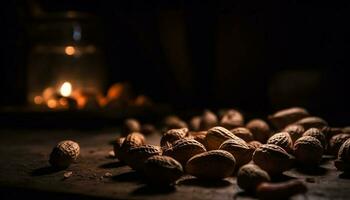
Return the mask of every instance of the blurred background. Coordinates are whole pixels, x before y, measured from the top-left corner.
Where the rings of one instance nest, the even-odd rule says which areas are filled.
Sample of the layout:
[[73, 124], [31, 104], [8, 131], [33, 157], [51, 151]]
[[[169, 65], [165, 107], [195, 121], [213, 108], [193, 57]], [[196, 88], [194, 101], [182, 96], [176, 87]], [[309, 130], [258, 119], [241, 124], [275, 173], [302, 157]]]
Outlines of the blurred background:
[[294, 106], [303, 106], [316, 115], [320, 115], [334, 125], [345, 126], [349, 122], [350, 100], [348, 93], [350, 88], [349, 70], [349, 4], [341, 1], [311, 3], [302, 1], [236, 1], [222, 0], [206, 2], [194, 0], [184, 1], [139, 0], [117, 1], [75, 0], [6, 0], [1, 2], [0, 22], [1, 30], [0, 79], [0, 101], [1, 113], [17, 115], [26, 112], [74, 107], [96, 110], [120, 110], [132, 106], [166, 107], [166, 111], [192, 111], [208, 108], [213, 110], [230, 107], [239, 108], [245, 112], [265, 116], [279, 109]]

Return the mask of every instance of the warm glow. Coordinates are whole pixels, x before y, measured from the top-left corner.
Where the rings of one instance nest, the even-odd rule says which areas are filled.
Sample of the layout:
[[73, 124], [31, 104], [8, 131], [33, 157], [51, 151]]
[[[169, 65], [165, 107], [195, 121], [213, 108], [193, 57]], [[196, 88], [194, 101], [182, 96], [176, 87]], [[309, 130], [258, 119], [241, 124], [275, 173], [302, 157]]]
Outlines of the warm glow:
[[65, 46], [65, 53], [70, 56], [75, 54], [76, 52], [76, 51], [75, 47], [71, 46], [67, 46], [66, 48]]
[[52, 109], [56, 108], [57, 106], [57, 101], [53, 99], [51, 99], [47, 101], [47, 106]]
[[71, 83], [67, 82], [64, 82], [61, 87], [60, 89], [60, 93], [62, 96], [67, 97], [71, 95], [72, 91], [72, 87]]
[[34, 99], [34, 103], [39, 105], [40, 104], [44, 103], [43, 102], [43, 98], [40, 96], [35, 96]]
[[68, 106], [68, 102], [66, 98], [60, 98], [59, 100], [59, 104], [64, 107], [67, 107]]

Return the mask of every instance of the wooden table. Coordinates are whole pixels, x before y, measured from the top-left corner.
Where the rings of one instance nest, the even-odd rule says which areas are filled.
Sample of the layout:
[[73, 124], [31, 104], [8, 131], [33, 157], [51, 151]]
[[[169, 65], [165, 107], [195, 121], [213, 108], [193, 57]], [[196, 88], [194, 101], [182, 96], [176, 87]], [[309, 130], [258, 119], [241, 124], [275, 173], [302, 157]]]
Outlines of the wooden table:
[[[113, 149], [109, 142], [117, 136], [116, 131], [80, 131], [18, 130], [0, 130], [0, 192], [2, 199], [34, 197], [40, 199], [153, 199], [179, 199], [183, 200], [192, 199], [208, 200], [213, 199], [255, 199], [238, 188], [234, 177], [214, 182], [208, 182], [200, 181], [190, 176], [185, 176], [179, 180], [175, 188], [157, 189], [147, 186], [140, 175], [108, 156], [109, 151]], [[332, 160], [325, 160], [320, 168], [306, 174], [295, 169], [285, 172], [282, 179], [299, 178], [306, 181], [310, 191], [306, 194], [308, 199], [350, 199], [350, 182], [349, 178], [334, 168]], [[66, 170], [56, 171], [50, 168], [48, 164], [48, 156], [54, 146], [59, 140], [71, 139], [79, 142], [81, 149], [81, 158]], [[153, 143], [159, 143], [159, 136], [152, 136], [147, 140]], [[72, 171], [72, 175], [65, 179], [63, 174], [68, 171]], [[303, 195], [293, 197], [293, 199], [307, 199]]]

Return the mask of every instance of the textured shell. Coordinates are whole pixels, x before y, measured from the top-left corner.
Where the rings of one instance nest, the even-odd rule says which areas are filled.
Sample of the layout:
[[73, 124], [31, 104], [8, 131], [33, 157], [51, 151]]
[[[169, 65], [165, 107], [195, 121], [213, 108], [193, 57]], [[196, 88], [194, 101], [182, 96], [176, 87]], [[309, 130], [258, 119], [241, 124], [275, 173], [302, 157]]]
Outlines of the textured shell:
[[263, 170], [258, 166], [253, 164], [249, 164], [242, 166], [239, 170], [237, 176], [237, 183], [239, 187], [249, 192], [253, 192], [254, 193], [257, 186], [261, 183], [266, 182], [270, 182], [271, 179], [267, 172]]
[[185, 139], [181, 139], [177, 141], [173, 144], [173, 146], [164, 154], [167, 156], [169, 156], [180, 162], [183, 165], [185, 165], [189, 159], [195, 155], [202, 153], [206, 151], [205, 147], [200, 143], [198, 141], [191, 139], [189, 140]]
[[77, 159], [80, 153], [80, 149], [79, 144], [73, 141], [69, 140], [65, 140], [58, 143], [53, 149], [50, 155], [49, 163], [54, 167], [60, 168], [64, 168], [68, 167], [71, 163]]
[[256, 164], [261, 168], [269, 173], [269, 175], [276, 175], [281, 174], [281, 173], [289, 168], [291, 164], [290, 155], [282, 148], [276, 145], [272, 144], [265, 144], [260, 147], [256, 149], [253, 155], [253, 160], [255, 164]]
[[178, 117], [174, 115], [173, 115], [166, 117], [164, 121], [165, 131], [172, 129], [176, 129], [187, 128], [187, 126], [186, 122], [183, 121]]
[[286, 126], [297, 121], [301, 119], [309, 116], [309, 114], [307, 110], [303, 108], [297, 107], [291, 107], [293, 108], [284, 109], [279, 111], [268, 117], [272, 124], [278, 129], [282, 129]]
[[125, 137], [119, 137], [121, 138], [117, 138], [116, 143], [114, 145], [114, 153], [117, 158], [121, 161], [122, 161], [119, 155], [120, 151], [120, 150], [125, 139]]
[[216, 126], [218, 127], [214, 127], [208, 130], [205, 140], [206, 140], [207, 148], [207, 150], [213, 150], [218, 149], [223, 142], [229, 139], [242, 140], [242, 139], [236, 136], [224, 127]]
[[198, 178], [205, 179], [221, 179], [230, 176], [234, 172], [236, 160], [229, 152], [222, 150], [213, 150], [211, 151], [205, 152], [197, 155], [193, 157], [187, 162], [186, 167], [186, 172]]
[[255, 151], [256, 149], [262, 146], [262, 143], [258, 141], [253, 140], [255, 141], [250, 141], [248, 144], [248, 145], [251, 149]]
[[181, 177], [183, 173], [183, 169], [180, 163], [174, 159], [170, 157], [166, 156], [157, 156], [157, 155], [149, 158], [145, 161], [144, 166], [144, 174], [146, 177], [149, 183], [163, 186], [166, 185], [173, 184]]
[[307, 117], [302, 119], [301, 119], [294, 124], [298, 124], [304, 127], [305, 131], [306, 130], [310, 128], [316, 128], [321, 129], [329, 124], [324, 120], [322, 118], [316, 117]]
[[274, 144], [281, 147], [286, 151], [289, 153], [292, 153], [293, 151], [293, 143], [291, 138], [288, 132], [280, 132], [275, 134], [268, 139], [267, 144]]
[[304, 127], [300, 125], [292, 124], [293, 125], [288, 125], [288, 126], [284, 128], [283, 132], [288, 132], [291, 137], [291, 138], [293, 142], [293, 143], [302, 136], [305, 131]]
[[350, 139], [347, 139], [341, 146], [338, 153], [338, 160], [340, 160], [346, 163], [346, 164], [350, 164]]
[[242, 140], [234, 140], [231, 139], [227, 140], [223, 143], [222, 144], [219, 149], [222, 150], [224, 150], [232, 154], [236, 160], [236, 168], [238, 168], [243, 165], [246, 164], [251, 161], [254, 150], [250, 148], [247, 144], [247, 143]]
[[333, 136], [330, 141], [329, 143], [330, 153], [333, 155], [337, 156], [340, 148], [343, 143], [348, 139], [350, 138], [350, 134], [342, 133], [344, 134], [338, 134]]
[[319, 164], [322, 158], [323, 150], [322, 144], [321, 144], [319, 140], [311, 136], [303, 136], [296, 141], [294, 145], [294, 154], [299, 164], [309, 166], [315, 166]]
[[156, 155], [161, 155], [162, 152], [160, 147], [159, 146], [151, 145], [140, 145], [142, 146], [138, 146], [132, 147], [130, 148], [126, 157], [125, 156], [125, 161], [129, 166], [135, 170], [140, 171], [143, 169], [144, 161], [148, 159], [150, 157]]
[[319, 129], [315, 128], [312, 128], [308, 129], [308, 130], [304, 132], [303, 136], [310, 136], [314, 137], [319, 140], [323, 147], [324, 149], [326, 146], [326, 138], [325, 136]]
[[220, 121], [220, 126], [224, 127], [228, 129], [232, 129], [238, 127], [240, 127], [244, 125], [244, 120], [243, 116], [239, 111], [232, 109], [230, 109], [224, 114]]
[[270, 136], [271, 132], [269, 125], [263, 120], [261, 119], [253, 119], [247, 123], [246, 128], [250, 130], [250, 131], [253, 135], [254, 140], [256, 140], [262, 143], [265, 143]]
[[250, 131], [249, 129], [242, 127], [237, 127], [239, 128], [235, 128], [229, 131], [231, 132], [236, 136], [242, 139], [247, 142], [252, 141], [253, 139], [253, 135]]
[[130, 148], [142, 145], [146, 144], [145, 143], [145, 137], [140, 133], [135, 132], [128, 135], [127, 136], [124, 140], [122, 145], [121, 146], [117, 155], [118, 155], [118, 159], [122, 161], [125, 161], [125, 159]]
[[191, 135], [193, 139], [199, 142], [205, 146], [207, 146], [206, 143], [205, 138], [207, 134], [207, 131], [201, 131], [197, 132], [190, 132], [190, 137]]
[[162, 137], [160, 143], [160, 144], [162, 147], [168, 145], [168, 144], [172, 144], [176, 141], [180, 139], [182, 139], [186, 137], [188, 133], [188, 129], [186, 128], [181, 128], [179, 129], [171, 129], [166, 132]]
[[216, 115], [212, 112], [208, 110], [204, 111], [201, 117], [200, 126], [200, 130], [205, 131], [217, 125], [218, 124], [218, 120]]

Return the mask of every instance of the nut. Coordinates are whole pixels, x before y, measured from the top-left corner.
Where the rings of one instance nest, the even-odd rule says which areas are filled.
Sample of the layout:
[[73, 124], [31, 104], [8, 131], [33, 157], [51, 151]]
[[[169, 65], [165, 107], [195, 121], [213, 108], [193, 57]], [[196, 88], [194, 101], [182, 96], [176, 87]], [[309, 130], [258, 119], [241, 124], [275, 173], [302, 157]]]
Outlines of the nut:
[[317, 139], [311, 136], [304, 136], [300, 138], [294, 143], [294, 154], [296, 158], [297, 162], [303, 166], [315, 166], [319, 165], [322, 158], [323, 150], [323, 148], [321, 142]]
[[244, 120], [243, 115], [238, 111], [233, 109], [229, 109], [231, 110], [226, 111], [222, 118], [221, 118], [220, 122], [220, 126], [224, 127], [227, 129], [231, 129], [243, 126], [244, 124]]
[[162, 137], [160, 143], [161, 147], [173, 144], [177, 140], [185, 138], [188, 134], [188, 129], [186, 128], [182, 128], [178, 129], [171, 129], [166, 132]]
[[207, 146], [206, 143], [205, 138], [207, 134], [207, 131], [201, 131], [197, 132], [190, 132], [190, 137], [191, 135], [193, 139], [199, 142], [205, 146]]
[[270, 182], [271, 179], [267, 172], [263, 170], [258, 166], [254, 164], [249, 164], [242, 166], [239, 170], [237, 176], [237, 182], [238, 186], [248, 192], [256, 193], [255, 192], [255, 191], [258, 185], [264, 182]]
[[216, 115], [212, 112], [208, 110], [204, 111], [201, 117], [200, 126], [200, 130], [205, 131], [217, 125], [218, 124], [218, 120]]
[[186, 122], [183, 121], [178, 117], [174, 115], [170, 115], [172, 116], [167, 116], [164, 121], [165, 131], [172, 129], [174, 129], [187, 128], [187, 126]]
[[145, 143], [145, 138], [142, 133], [133, 132], [135, 133], [130, 133], [124, 140], [117, 154], [117, 158], [122, 161], [125, 161], [129, 150], [133, 147], [134, 147], [146, 144]]
[[298, 124], [304, 127], [305, 131], [306, 130], [310, 128], [316, 128], [321, 129], [329, 124], [324, 120], [322, 118], [316, 117], [308, 117], [301, 119], [294, 123], [297, 124]]
[[218, 149], [223, 142], [229, 139], [239, 140], [243, 140], [242, 139], [236, 136], [228, 130], [222, 127], [218, 126], [216, 127], [214, 127], [208, 130], [205, 140], [207, 145], [207, 150], [213, 150]]
[[180, 139], [175, 142], [171, 148], [169, 148], [165, 153], [164, 151], [164, 155], [169, 156], [173, 158], [178, 161], [184, 166], [190, 158], [198, 154], [202, 153], [206, 151], [205, 147], [200, 143], [198, 141], [191, 139], [190, 140], [184, 139]]
[[174, 159], [170, 157], [166, 156], [160, 156], [156, 155], [149, 158], [145, 161], [144, 166], [144, 174], [150, 184], [160, 185], [161, 186], [174, 184], [182, 175], [183, 173], [183, 169], [180, 163]]
[[350, 126], [346, 126], [348, 127], [345, 127], [341, 129], [343, 133], [347, 133], [350, 134]]
[[293, 108], [284, 109], [277, 112], [272, 115], [271, 114], [268, 118], [273, 125], [279, 130], [280, 130], [287, 126], [288, 125], [293, 123], [301, 119], [309, 116], [309, 114], [307, 110], [303, 108], [299, 107], [291, 107]]
[[253, 119], [247, 123], [246, 128], [250, 130], [250, 131], [253, 135], [254, 140], [256, 140], [262, 143], [266, 143], [267, 139], [269, 138], [271, 133], [269, 125], [263, 120], [261, 119]]
[[69, 140], [65, 140], [58, 143], [53, 149], [50, 155], [49, 162], [53, 167], [62, 169], [67, 167], [73, 162], [77, 159], [80, 153], [80, 149], [79, 144], [73, 141]]
[[189, 126], [190, 124], [190, 129], [193, 131], [199, 131], [200, 129], [201, 117], [199, 116], [194, 116], [190, 121]]
[[276, 199], [289, 199], [293, 196], [297, 194], [302, 194], [307, 192], [307, 186], [302, 181], [298, 180], [290, 180], [285, 182], [277, 183], [270, 183], [266, 182], [262, 183], [257, 187], [256, 192], [258, 199], [269, 199], [267, 200]]
[[122, 128], [122, 136], [126, 136], [131, 133], [134, 132], [140, 132], [141, 130], [141, 126], [138, 120], [130, 118], [125, 120]]
[[197, 155], [193, 157], [189, 160], [186, 165], [186, 172], [198, 178], [205, 179], [221, 179], [230, 176], [234, 172], [236, 160], [229, 152], [222, 150], [213, 150], [211, 151], [205, 152]]
[[249, 147], [254, 151], [261, 146], [263, 146], [261, 145], [263, 144], [258, 141], [253, 140], [255, 141], [250, 141], [248, 144]]
[[288, 126], [284, 128], [283, 132], [288, 132], [291, 137], [291, 138], [293, 142], [293, 143], [302, 136], [305, 131], [304, 127], [300, 125], [292, 124], [293, 125], [288, 125]]
[[314, 137], [319, 140], [325, 150], [326, 144], [326, 138], [325, 136], [319, 129], [315, 128], [311, 128], [309, 129], [308, 130], [304, 132], [303, 136], [310, 136]]
[[329, 150], [331, 154], [337, 156], [340, 148], [343, 143], [348, 139], [350, 138], [350, 134], [342, 133], [343, 134], [338, 134], [333, 136], [331, 139], [329, 143]]
[[293, 151], [293, 145], [292, 140], [288, 132], [280, 132], [275, 134], [268, 139], [267, 144], [274, 144], [281, 147], [286, 151], [289, 153], [292, 153]]
[[144, 167], [144, 162], [150, 157], [156, 155], [161, 155], [162, 152], [160, 147], [159, 146], [151, 145], [143, 145], [139, 146], [135, 146], [130, 148], [128, 152], [128, 156], [124, 158], [126, 163], [127, 164], [133, 169], [137, 171], [141, 171]]
[[254, 150], [250, 148], [247, 144], [247, 143], [242, 140], [236, 140], [231, 139], [227, 140], [223, 143], [222, 144], [219, 149], [222, 150], [224, 150], [232, 154], [236, 160], [236, 167], [237, 169], [243, 165], [246, 164], [251, 161]]
[[326, 126], [324, 127], [321, 129], [320, 129], [322, 133], [326, 136], [326, 140], [328, 141], [335, 135], [343, 133], [347, 133], [341, 128], [339, 128]]
[[142, 133], [146, 135], [150, 135], [156, 132], [156, 128], [151, 124], [143, 124], [141, 127], [141, 133]]
[[249, 129], [242, 127], [237, 127], [239, 128], [235, 128], [229, 131], [231, 132], [236, 136], [242, 139], [247, 142], [252, 141], [253, 139], [253, 135], [250, 131]]
[[341, 146], [339, 150], [337, 160], [335, 161], [335, 165], [337, 168], [337, 169], [342, 171], [349, 172], [350, 170], [350, 139], [347, 139]]
[[264, 170], [268, 172], [270, 176], [278, 175], [280, 174], [291, 167], [291, 156], [282, 148], [276, 145], [272, 144], [263, 144], [261, 147], [257, 148], [253, 154], [253, 159], [254, 163]]
[[121, 137], [117, 138], [117, 139], [114, 145], [114, 154], [116, 158], [118, 158], [119, 161], [122, 161], [119, 155], [120, 150], [123, 143], [125, 139], [125, 137]]

